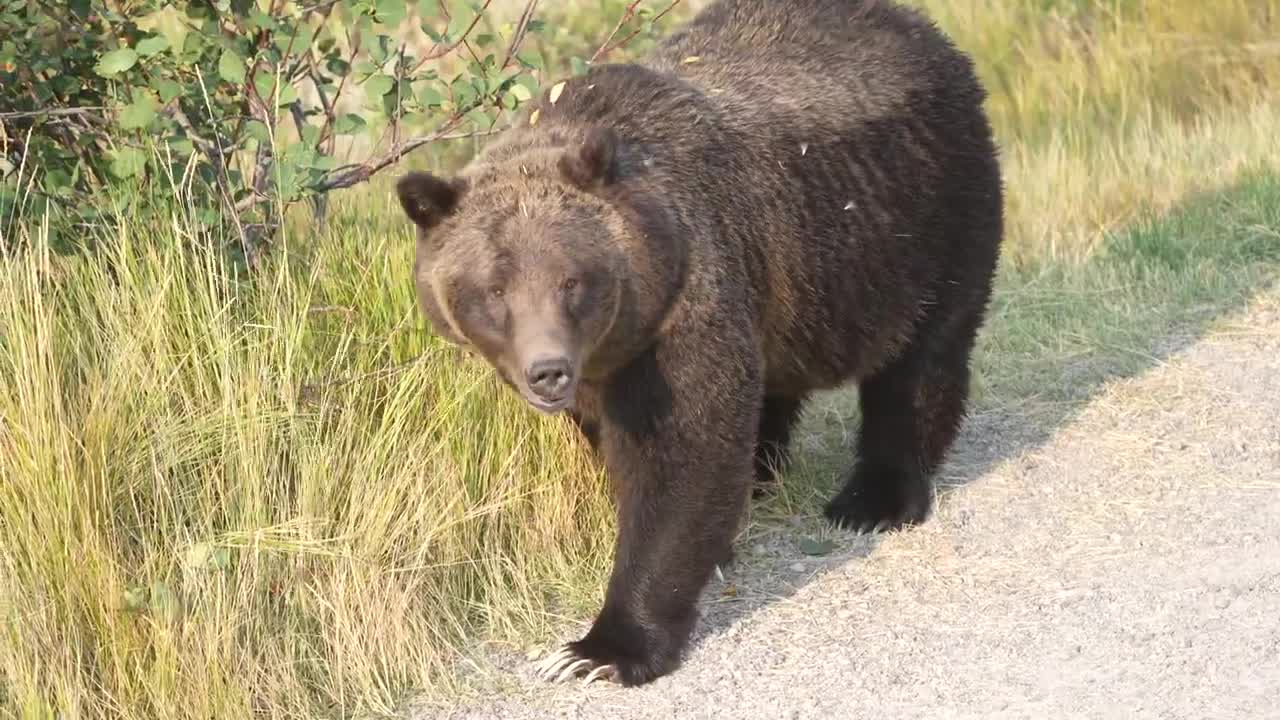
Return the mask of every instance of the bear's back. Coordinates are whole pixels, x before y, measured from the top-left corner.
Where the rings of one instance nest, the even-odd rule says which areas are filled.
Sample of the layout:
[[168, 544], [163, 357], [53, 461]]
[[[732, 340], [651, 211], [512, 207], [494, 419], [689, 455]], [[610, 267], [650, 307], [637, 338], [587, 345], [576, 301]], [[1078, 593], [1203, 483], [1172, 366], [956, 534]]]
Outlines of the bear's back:
[[830, 138], [851, 139], [871, 122], [936, 112], [936, 105], [977, 107], [984, 98], [971, 64], [929, 20], [913, 10], [885, 0], [719, 0], [654, 50], [641, 64], [676, 75], [708, 95], [722, 111], [724, 120], [768, 145], [780, 130], [789, 136], [809, 135], [815, 144]]

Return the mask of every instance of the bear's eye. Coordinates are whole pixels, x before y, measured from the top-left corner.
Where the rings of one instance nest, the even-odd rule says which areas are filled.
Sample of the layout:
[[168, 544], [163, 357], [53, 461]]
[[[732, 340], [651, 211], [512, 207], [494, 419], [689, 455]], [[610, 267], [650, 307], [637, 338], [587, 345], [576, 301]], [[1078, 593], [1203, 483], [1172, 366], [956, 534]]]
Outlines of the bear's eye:
[[489, 289], [489, 293], [491, 297], [497, 299], [501, 299], [504, 295], [504, 288], [495, 286]]
[[565, 292], [570, 292], [577, 288], [579, 284], [579, 280], [576, 278], [567, 278], [562, 284], [562, 290]]

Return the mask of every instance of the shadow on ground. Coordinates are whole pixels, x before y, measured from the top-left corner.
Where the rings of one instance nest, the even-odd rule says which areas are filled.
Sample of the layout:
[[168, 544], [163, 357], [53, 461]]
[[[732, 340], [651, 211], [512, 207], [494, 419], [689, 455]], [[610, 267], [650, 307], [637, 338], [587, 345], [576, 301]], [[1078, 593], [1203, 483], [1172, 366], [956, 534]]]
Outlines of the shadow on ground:
[[[1254, 174], [1219, 192], [1192, 197], [1169, 213], [1141, 219], [1115, 234], [1089, 262], [1045, 268], [1003, 269], [974, 363], [974, 397], [968, 422], [937, 482], [939, 506], [946, 506], [948, 494], [983, 477], [997, 465], [1040, 448], [1110, 383], [1149, 371], [1198, 340], [1220, 318], [1240, 310], [1250, 297], [1275, 281], [1280, 263], [1280, 176]], [[855, 389], [817, 397], [807, 412], [795, 452], [795, 464], [778, 496], [753, 504], [753, 521], [737, 545], [737, 558], [722, 581], [713, 581], [703, 598], [704, 617], [695, 634], [693, 653], [707, 639], [733, 630], [742, 619], [772, 603], [787, 599], [827, 569], [862, 561], [877, 550], [879, 539], [831, 530], [820, 517], [821, 503], [833, 494], [854, 459], [852, 449], [858, 423]]]

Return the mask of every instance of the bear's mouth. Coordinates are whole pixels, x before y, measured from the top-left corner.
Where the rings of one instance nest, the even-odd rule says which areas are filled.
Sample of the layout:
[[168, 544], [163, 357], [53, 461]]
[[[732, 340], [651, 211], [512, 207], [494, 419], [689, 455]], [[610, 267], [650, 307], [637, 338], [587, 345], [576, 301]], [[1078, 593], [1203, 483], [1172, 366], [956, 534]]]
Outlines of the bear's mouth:
[[573, 403], [573, 390], [561, 397], [548, 399], [534, 396], [530, 393], [522, 393], [527, 403], [540, 412], [549, 415], [553, 415], [557, 413], [570, 408]]

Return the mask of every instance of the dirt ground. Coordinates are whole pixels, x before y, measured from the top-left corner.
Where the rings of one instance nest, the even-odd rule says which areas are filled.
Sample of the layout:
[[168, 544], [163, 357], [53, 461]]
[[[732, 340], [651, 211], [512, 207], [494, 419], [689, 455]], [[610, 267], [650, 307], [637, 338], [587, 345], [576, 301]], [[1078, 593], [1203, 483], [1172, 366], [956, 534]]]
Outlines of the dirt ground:
[[1251, 718], [1280, 717], [1280, 350], [1280, 292], [1257, 297], [1244, 312], [1153, 363], [1149, 372], [1102, 385], [1087, 406], [1058, 428], [1035, 428], [1006, 410], [975, 413], [943, 477], [937, 514], [926, 526], [877, 538], [839, 535], [837, 550], [821, 558], [803, 554], [796, 541], [808, 528], [783, 529], [742, 543], [738, 561], [708, 588], [696, 645], [681, 670], [644, 688], [627, 690], [606, 683], [550, 685], [532, 679], [536, 660], [517, 655], [500, 662], [508, 690], [454, 709], [423, 709], [421, 717], [454, 718]]

